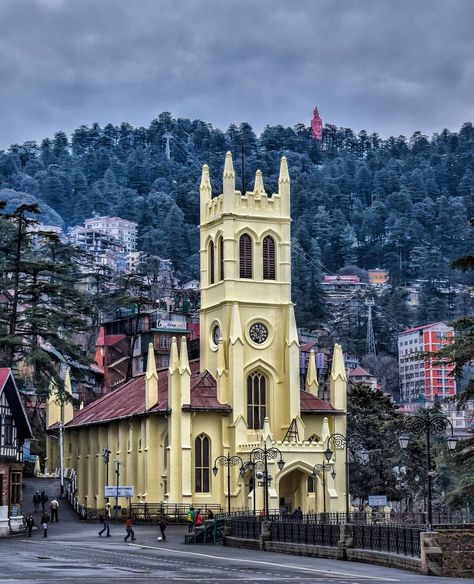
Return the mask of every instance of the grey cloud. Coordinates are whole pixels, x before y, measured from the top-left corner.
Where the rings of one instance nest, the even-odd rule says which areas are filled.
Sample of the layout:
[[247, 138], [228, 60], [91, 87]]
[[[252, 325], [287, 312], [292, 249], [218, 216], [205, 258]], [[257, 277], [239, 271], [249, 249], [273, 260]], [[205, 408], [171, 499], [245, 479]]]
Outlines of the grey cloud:
[[267, 124], [309, 122], [313, 106], [317, 103], [326, 122], [387, 134], [409, 134], [417, 129], [430, 133], [446, 127], [454, 129], [473, 117], [472, 95], [474, 84], [472, 20], [474, 16], [473, 0], [296, 0], [290, 3], [277, 0], [133, 0], [21, 0], [2, 0], [0, 7], [0, 147], [30, 139], [40, 139], [60, 129], [69, 131], [83, 123], [128, 121], [143, 126], [164, 109], [180, 116], [203, 119], [223, 128], [233, 122], [248, 121], [259, 131]]

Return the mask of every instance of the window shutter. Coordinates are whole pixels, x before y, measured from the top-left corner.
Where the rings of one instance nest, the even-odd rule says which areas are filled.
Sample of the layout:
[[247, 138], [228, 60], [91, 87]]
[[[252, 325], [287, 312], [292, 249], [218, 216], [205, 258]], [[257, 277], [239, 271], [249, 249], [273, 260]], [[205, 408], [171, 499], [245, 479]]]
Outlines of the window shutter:
[[252, 241], [249, 235], [243, 234], [240, 238], [240, 278], [252, 278]]
[[209, 245], [209, 283], [212, 284], [215, 282], [215, 256], [214, 243], [211, 241]]
[[263, 241], [263, 279], [268, 280], [276, 280], [276, 272], [275, 249], [275, 240], [270, 236], [266, 236]]

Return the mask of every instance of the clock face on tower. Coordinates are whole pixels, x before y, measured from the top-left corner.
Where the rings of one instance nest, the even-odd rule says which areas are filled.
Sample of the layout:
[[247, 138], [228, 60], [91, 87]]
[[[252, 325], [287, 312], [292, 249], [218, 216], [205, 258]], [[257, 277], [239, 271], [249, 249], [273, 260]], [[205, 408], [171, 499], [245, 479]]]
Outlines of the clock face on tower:
[[215, 325], [212, 330], [212, 339], [215, 345], [218, 345], [221, 337], [221, 334], [219, 325]]
[[249, 335], [252, 341], [258, 344], [262, 344], [267, 340], [268, 336], [268, 329], [263, 323], [257, 322], [252, 324], [249, 330]]

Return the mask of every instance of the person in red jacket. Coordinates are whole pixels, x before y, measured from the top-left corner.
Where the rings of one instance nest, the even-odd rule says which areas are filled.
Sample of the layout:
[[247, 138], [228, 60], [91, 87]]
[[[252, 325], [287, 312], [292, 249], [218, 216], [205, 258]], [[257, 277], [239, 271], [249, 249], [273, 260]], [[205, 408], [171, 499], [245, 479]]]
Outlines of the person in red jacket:
[[133, 522], [131, 518], [132, 517], [129, 517], [126, 522], [126, 530], [127, 534], [125, 538], [124, 537], [124, 541], [128, 541], [128, 540], [130, 536], [132, 541], [135, 541], [135, 536], [133, 528]]
[[202, 526], [203, 522], [203, 517], [201, 513], [201, 509], [199, 509], [196, 511], [195, 522], [195, 527], [199, 527]]

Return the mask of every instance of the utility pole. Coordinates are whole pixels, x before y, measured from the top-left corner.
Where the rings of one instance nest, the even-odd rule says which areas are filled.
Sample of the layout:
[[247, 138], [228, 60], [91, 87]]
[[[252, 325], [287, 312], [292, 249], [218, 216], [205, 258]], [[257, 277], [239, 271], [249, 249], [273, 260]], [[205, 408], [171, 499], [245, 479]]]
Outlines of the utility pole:
[[60, 497], [63, 498], [64, 496], [64, 397], [61, 399], [60, 410], [59, 438], [60, 474]]
[[170, 147], [170, 141], [173, 136], [174, 135], [170, 132], [165, 132], [163, 136], [164, 137], [166, 141], [165, 148], [165, 153], [168, 160], [171, 160]]
[[376, 355], [376, 348], [374, 332], [373, 328], [372, 313], [372, 308], [375, 304], [374, 299], [368, 299], [364, 301], [368, 310], [367, 325], [366, 348], [366, 355], [372, 355], [370, 354]]

